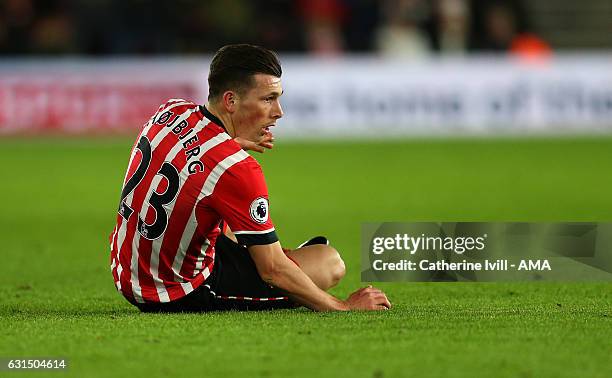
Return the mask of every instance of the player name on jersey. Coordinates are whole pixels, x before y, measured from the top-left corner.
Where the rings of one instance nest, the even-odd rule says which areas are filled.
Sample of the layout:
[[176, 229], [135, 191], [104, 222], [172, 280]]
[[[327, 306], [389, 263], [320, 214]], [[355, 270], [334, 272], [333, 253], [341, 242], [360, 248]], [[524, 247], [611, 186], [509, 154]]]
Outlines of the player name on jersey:
[[179, 299], [203, 284], [214, 269], [215, 245], [221, 219], [225, 221], [236, 234], [241, 245], [266, 244], [277, 240], [273, 223], [269, 216], [267, 188], [260, 165], [230, 137], [219, 120], [202, 107], [186, 100], [174, 99], [161, 106], [156, 113], [144, 126], [132, 150], [118, 209], [117, 223], [110, 237], [111, 257], [111, 269], [117, 289], [131, 302], [167, 302]]

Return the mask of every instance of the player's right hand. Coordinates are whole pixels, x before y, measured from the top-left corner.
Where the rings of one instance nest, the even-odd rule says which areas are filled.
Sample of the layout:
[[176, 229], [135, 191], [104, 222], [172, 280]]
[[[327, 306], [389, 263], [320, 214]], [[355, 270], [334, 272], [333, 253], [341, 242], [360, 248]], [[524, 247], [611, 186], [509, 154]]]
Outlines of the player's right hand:
[[350, 295], [345, 302], [351, 310], [386, 310], [391, 308], [391, 304], [384, 293], [380, 290], [369, 285], [368, 287], [362, 288], [359, 289]]
[[252, 141], [239, 137], [234, 138], [234, 141], [238, 143], [242, 148], [243, 150], [248, 151], [250, 150], [261, 153], [264, 153], [265, 149], [272, 149], [274, 144], [274, 137], [271, 131], [267, 131], [258, 142]]

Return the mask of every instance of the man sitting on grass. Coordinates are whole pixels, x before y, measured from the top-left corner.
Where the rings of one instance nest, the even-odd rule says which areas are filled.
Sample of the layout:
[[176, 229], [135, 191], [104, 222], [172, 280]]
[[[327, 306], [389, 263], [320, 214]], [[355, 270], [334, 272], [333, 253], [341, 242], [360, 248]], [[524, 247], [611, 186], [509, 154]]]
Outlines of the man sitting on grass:
[[345, 275], [345, 266], [338, 252], [321, 237], [315, 238], [294, 250], [284, 250], [279, 242], [269, 211], [268, 192], [260, 165], [245, 150], [261, 151], [271, 147], [274, 140], [270, 130], [283, 115], [279, 99], [283, 92], [281, 85], [281, 66], [275, 53], [260, 47], [248, 45], [230, 45], [222, 48], [215, 54], [210, 67], [208, 104], [204, 106], [180, 99], [173, 99], [162, 105], [143, 128], [133, 148], [121, 196], [116, 225], [111, 235], [111, 269], [117, 289], [143, 312], [161, 312], [276, 309], [303, 305], [317, 311], [342, 310], [384, 310], [391, 306], [383, 292], [371, 286], [357, 290], [344, 301], [326, 293]]

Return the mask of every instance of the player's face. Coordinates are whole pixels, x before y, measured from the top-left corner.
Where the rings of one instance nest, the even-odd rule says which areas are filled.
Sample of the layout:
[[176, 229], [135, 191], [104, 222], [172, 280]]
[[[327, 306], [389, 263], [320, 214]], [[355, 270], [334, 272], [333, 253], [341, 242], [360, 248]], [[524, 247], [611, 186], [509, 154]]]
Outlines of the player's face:
[[254, 86], [246, 91], [243, 95], [238, 97], [237, 109], [232, 118], [235, 130], [237, 136], [256, 142], [260, 142], [267, 133], [270, 132], [270, 127], [276, 126], [276, 121], [282, 117], [283, 113], [279, 99], [283, 92], [281, 84], [281, 79], [272, 75], [262, 74], [256, 74], [254, 77]]

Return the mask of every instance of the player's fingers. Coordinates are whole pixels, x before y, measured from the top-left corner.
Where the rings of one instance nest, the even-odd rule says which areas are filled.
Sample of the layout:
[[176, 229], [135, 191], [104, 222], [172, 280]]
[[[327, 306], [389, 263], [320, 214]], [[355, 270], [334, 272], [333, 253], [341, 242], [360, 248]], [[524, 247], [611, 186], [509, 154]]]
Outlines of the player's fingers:
[[370, 293], [371, 289], [369, 288], [361, 288], [355, 293], [358, 294], [360, 296], [368, 296]]
[[264, 148], [258, 145], [253, 143], [253, 145], [248, 147], [250, 148], [249, 149], [254, 151], [257, 152], [262, 153], [266, 150]]
[[352, 294], [361, 297], [365, 297], [370, 295], [371, 294], [380, 293], [382, 292], [378, 289], [374, 288], [370, 285], [366, 286], [368, 287], [364, 287], [359, 289]]
[[268, 142], [266, 141], [273, 142], [275, 138], [271, 132], [266, 132], [264, 135], [262, 140]]
[[269, 142], [263, 142], [259, 144], [261, 145], [259, 146], [261, 146], [268, 149], [272, 149], [273, 147], [273, 143]]
[[366, 297], [371, 298], [380, 298], [381, 295], [385, 295], [381, 292], [369, 292], [365, 294]]
[[383, 292], [379, 289], [372, 287], [368, 287], [363, 289], [363, 292], [368, 294], [372, 293], [376, 294], [377, 293], [381, 293]]
[[368, 295], [368, 300], [373, 303], [382, 305], [386, 305], [389, 304], [389, 303], [386, 297], [383, 293], [374, 293]]
[[255, 142], [243, 139], [244, 138], [236, 137], [238, 138], [234, 138], [234, 141], [238, 143], [242, 148], [242, 149], [246, 151], [251, 150], [262, 153], [263, 151], [264, 153], [264, 148], [260, 146], [256, 143]]
[[384, 293], [380, 291], [376, 291], [378, 292], [369, 292], [364, 294], [363, 297], [364, 299], [373, 305], [383, 305], [389, 308], [391, 307], [391, 303], [390, 302]]
[[380, 300], [379, 304], [386, 306], [387, 308], [391, 308], [392, 306], [390, 302], [384, 293], [378, 298]]
[[375, 309], [376, 308], [378, 310], [387, 310], [390, 308], [383, 305], [376, 305]]
[[372, 298], [379, 299], [386, 299], [386, 297], [384, 293], [380, 292], [373, 292], [375, 293], [371, 293], [368, 295]]

